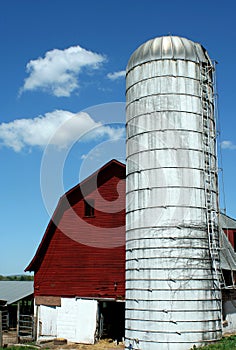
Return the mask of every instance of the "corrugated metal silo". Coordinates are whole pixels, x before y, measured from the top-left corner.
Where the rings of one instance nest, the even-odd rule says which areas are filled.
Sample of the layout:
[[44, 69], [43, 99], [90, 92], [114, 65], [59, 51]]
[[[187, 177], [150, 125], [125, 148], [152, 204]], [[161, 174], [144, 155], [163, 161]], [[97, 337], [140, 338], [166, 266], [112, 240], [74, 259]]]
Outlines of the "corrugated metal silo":
[[126, 349], [159, 350], [168, 349], [185, 350], [194, 345], [216, 340], [221, 337], [221, 305], [218, 230], [218, 200], [215, 137], [213, 77], [214, 67], [205, 49], [199, 44], [184, 38], [170, 36], [152, 39], [141, 46], [132, 54], [127, 67], [127, 137], [126, 252]]

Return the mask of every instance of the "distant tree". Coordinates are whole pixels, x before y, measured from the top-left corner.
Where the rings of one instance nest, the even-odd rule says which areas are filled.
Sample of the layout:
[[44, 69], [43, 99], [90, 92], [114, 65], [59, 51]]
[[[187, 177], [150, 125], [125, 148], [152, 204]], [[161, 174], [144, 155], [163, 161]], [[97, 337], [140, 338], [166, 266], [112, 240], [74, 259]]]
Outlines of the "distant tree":
[[34, 276], [32, 275], [18, 275], [4, 276], [0, 275], [0, 282], [2, 279], [2, 281], [6, 280], [4, 281], [32, 281], [34, 280]]
[[20, 277], [20, 279], [18, 280], [23, 281], [30, 281], [34, 280], [34, 276], [30, 275], [22, 275], [18, 277]]

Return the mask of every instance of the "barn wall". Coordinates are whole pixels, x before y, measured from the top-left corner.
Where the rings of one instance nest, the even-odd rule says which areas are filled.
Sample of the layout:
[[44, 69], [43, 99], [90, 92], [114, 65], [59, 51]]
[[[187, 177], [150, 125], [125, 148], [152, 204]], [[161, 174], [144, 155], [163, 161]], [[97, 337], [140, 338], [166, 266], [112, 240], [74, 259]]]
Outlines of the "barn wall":
[[236, 230], [230, 229], [224, 229], [224, 231], [228, 238], [230, 242], [234, 249], [235, 249], [234, 234], [236, 231]]
[[97, 316], [98, 302], [95, 300], [88, 300], [69, 298], [62, 298], [60, 307], [53, 307], [41, 305], [38, 308], [38, 326], [39, 332], [38, 337], [39, 339], [51, 337], [64, 338], [69, 341], [88, 344], [94, 344], [97, 324]]
[[[125, 183], [123, 179], [121, 183], [119, 176], [113, 176], [99, 187], [99, 191], [95, 190], [90, 193], [85, 199], [92, 198], [95, 202], [95, 213], [94, 217], [84, 217], [84, 200], [75, 203], [72, 208], [66, 210], [59, 223], [48, 246], [43, 260], [39, 268], [35, 273], [35, 296], [42, 295], [72, 297], [105, 297], [123, 299], [125, 292], [124, 274], [125, 268], [125, 248], [124, 244], [125, 238]], [[99, 204], [99, 210], [96, 209]]]

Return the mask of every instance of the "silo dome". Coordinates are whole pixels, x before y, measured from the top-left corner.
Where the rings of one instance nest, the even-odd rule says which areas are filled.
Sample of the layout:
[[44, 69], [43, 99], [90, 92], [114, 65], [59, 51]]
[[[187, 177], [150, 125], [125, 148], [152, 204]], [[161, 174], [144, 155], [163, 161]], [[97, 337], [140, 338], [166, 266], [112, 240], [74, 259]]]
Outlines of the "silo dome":
[[206, 51], [201, 44], [192, 41], [188, 39], [176, 36], [165, 36], [152, 39], [141, 45], [132, 55], [128, 63], [127, 72], [136, 66], [148, 61], [153, 61], [165, 59], [177, 59], [196, 62], [209, 62], [210, 64], [210, 59]]

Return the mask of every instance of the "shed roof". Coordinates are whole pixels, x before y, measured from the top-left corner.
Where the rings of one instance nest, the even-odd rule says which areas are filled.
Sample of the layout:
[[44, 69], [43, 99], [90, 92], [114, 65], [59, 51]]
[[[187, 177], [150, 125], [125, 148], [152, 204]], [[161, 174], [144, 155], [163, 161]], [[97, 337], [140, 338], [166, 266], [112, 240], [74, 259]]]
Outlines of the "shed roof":
[[6, 304], [11, 304], [31, 295], [34, 293], [33, 281], [0, 281], [0, 299], [5, 301], [8, 303]]

